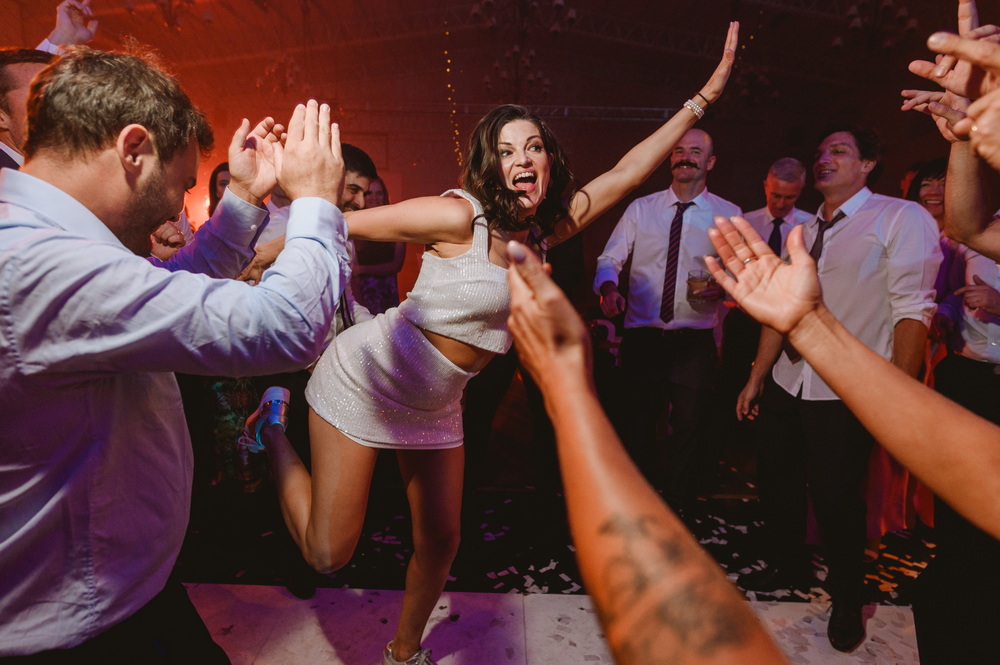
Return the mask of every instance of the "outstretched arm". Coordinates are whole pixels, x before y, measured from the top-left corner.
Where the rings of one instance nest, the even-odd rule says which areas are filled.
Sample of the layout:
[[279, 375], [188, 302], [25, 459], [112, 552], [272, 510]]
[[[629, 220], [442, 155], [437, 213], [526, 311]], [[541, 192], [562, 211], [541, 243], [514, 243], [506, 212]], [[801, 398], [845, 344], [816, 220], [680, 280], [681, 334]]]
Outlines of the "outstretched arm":
[[[569, 204], [569, 215], [557, 224], [553, 235], [549, 239], [550, 246], [563, 241], [574, 235], [637, 187], [663, 163], [672, 148], [695, 123], [699, 117], [694, 111], [686, 107], [679, 110], [660, 128], [626, 153], [612, 169], [599, 176], [584, 186], [574, 195]], [[730, 22], [721, 61], [708, 81], [690, 101], [702, 108], [716, 101], [721, 95], [729, 78], [735, 59], [739, 30], [739, 22]]]
[[822, 303], [815, 266], [804, 245], [801, 226], [794, 228], [788, 239], [790, 264], [783, 264], [745, 220], [717, 218], [710, 237], [720, 257], [705, 259], [713, 275], [749, 314], [787, 336], [793, 345], [887, 450], [958, 511], [995, 537], [1000, 535], [1000, 476], [982, 473], [982, 468], [1000, 468], [1000, 428], [971, 413], [918, 382], [866, 347], [845, 329]]
[[538, 383], [554, 426], [572, 533], [584, 582], [596, 605], [616, 662], [621, 665], [655, 662], [713, 663], [776, 663], [785, 661], [741, 596], [725, 578], [717, 563], [702, 549], [681, 522], [643, 478], [630, 459], [601, 408], [591, 382], [589, 338], [581, 320], [535, 256], [521, 244], [509, 244], [512, 309], [509, 321], [521, 360]]

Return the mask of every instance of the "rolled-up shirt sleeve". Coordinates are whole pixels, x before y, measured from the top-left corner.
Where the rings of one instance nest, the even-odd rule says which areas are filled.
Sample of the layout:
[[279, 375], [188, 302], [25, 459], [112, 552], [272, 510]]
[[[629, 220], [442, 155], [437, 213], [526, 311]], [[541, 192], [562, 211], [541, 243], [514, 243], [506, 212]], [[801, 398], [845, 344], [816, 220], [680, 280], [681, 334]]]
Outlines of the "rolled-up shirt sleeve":
[[601, 285], [609, 281], [617, 285], [619, 281], [619, 277], [624, 265], [631, 254], [635, 237], [635, 222], [631, 214], [633, 206], [630, 205], [611, 233], [603, 251], [597, 259], [595, 276], [593, 287], [595, 293], [600, 294]]
[[905, 319], [915, 319], [929, 327], [936, 309], [935, 294], [935, 283], [942, 258], [939, 240], [939, 233], [932, 217], [916, 204], [904, 208], [895, 216], [886, 220], [886, 243], [889, 260], [887, 271], [887, 281], [892, 317], [891, 322], [893, 326]]

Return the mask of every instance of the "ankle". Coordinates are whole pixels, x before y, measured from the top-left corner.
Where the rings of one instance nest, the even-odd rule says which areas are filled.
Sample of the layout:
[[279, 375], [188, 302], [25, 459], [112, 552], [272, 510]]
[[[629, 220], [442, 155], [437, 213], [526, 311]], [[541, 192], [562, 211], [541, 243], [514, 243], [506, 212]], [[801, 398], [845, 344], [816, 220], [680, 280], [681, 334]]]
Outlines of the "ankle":
[[414, 656], [419, 650], [419, 643], [414, 647], [407, 646], [394, 639], [392, 642], [390, 642], [388, 647], [393, 659], [398, 662], [403, 663]]

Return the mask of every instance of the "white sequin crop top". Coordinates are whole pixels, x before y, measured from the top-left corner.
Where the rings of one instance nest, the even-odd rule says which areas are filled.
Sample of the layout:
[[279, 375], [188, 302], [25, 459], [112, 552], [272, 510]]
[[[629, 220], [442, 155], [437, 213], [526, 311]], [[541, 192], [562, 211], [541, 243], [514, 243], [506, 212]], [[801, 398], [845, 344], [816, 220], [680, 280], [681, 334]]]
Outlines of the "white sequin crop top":
[[456, 257], [443, 258], [428, 252], [423, 253], [421, 269], [415, 284], [399, 307], [399, 312], [414, 325], [424, 330], [460, 341], [475, 347], [496, 353], [505, 353], [513, 342], [506, 324], [510, 309], [510, 296], [507, 281], [507, 270], [491, 262], [489, 258], [489, 232], [481, 204], [467, 192], [458, 189], [445, 192], [442, 196], [455, 194], [471, 202], [475, 211], [472, 248]]

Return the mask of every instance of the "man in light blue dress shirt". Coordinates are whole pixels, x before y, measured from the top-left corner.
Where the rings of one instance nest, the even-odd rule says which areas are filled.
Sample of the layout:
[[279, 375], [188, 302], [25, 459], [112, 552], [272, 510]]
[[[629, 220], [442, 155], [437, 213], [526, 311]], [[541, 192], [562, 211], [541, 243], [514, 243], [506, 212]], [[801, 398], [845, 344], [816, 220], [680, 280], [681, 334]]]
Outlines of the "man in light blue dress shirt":
[[[216, 214], [170, 262], [148, 259], [151, 231], [180, 210], [185, 192], [195, 184], [199, 154], [212, 144], [211, 129], [174, 80], [141, 57], [84, 50], [68, 54], [39, 73], [28, 101], [29, 128], [23, 169], [0, 171], [0, 412], [4, 413], [0, 448], [0, 657], [33, 655], [26, 662], [229, 662], [214, 644], [179, 584], [167, 582], [186, 531], [192, 478], [192, 452], [173, 371], [221, 375], [267, 374], [304, 367], [318, 356], [348, 273], [345, 222], [335, 203], [342, 176], [338, 131], [329, 123], [329, 108], [312, 102], [295, 110], [283, 149], [276, 141], [282, 128], [268, 118], [252, 130], [245, 119], [228, 149], [232, 181]], [[252, 257], [251, 245], [267, 215], [259, 203], [276, 181], [274, 156], [283, 156], [278, 179], [293, 201], [285, 251], [256, 288], [231, 279]]]

